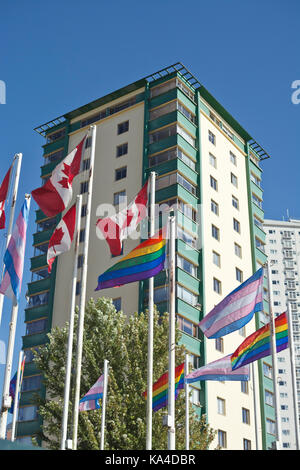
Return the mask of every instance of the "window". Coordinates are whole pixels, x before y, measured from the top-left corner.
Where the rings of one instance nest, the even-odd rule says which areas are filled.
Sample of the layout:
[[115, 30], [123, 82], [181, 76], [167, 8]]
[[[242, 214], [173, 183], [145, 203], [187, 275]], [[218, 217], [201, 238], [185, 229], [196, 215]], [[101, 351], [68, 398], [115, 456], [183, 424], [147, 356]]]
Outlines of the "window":
[[194, 306], [197, 304], [198, 300], [198, 296], [192, 292], [180, 285], [177, 285], [177, 296], [182, 300]]
[[22, 391], [30, 391], [39, 389], [41, 386], [42, 380], [42, 376], [40, 375], [36, 375], [34, 376], [28, 377], [24, 377], [22, 383]]
[[215, 168], [217, 167], [217, 161], [215, 156], [210, 153], [209, 154], [209, 161], [211, 165]]
[[26, 335], [30, 335], [40, 333], [46, 329], [47, 321], [47, 319], [43, 318], [45, 319], [42, 319], [30, 322], [26, 324]]
[[123, 202], [126, 197], [126, 191], [125, 190], [115, 193], [114, 194], [114, 205], [119, 205]]
[[242, 256], [242, 249], [240, 245], [235, 242], [234, 243], [234, 249], [235, 255], [236, 255], [241, 258]]
[[180, 330], [187, 334], [199, 339], [200, 335], [200, 332], [199, 327], [190, 321], [178, 315], [177, 314], [178, 327]]
[[216, 350], [218, 350], [220, 352], [224, 352], [224, 341], [222, 337], [218, 338], [216, 338], [215, 341], [215, 346]]
[[80, 243], [84, 242], [85, 238], [85, 229], [81, 229], [79, 235], [79, 241]]
[[158, 303], [166, 301], [168, 298], [168, 286], [164, 286], [164, 287], [154, 289], [154, 303]]
[[112, 302], [116, 310], [116, 311], [120, 311], [121, 309], [121, 297], [115, 299], [113, 299]]
[[242, 408], [242, 422], [246, 424], [250, 424], [250, 411], [248, 409], [244, 408]]
[[19, 408], [18, 421], [29, 421], [37, 419], [37, 406], [33, 405], [31, 406], [24, 406]]
[[217, 410], [218, 414], [225, 415], [225, 400], [219, 397], [217, 397]]
[[214, 292], [215, 292], [219, 294], [221, 294], [221, 281], [217, 280], [219, 279], [213, 278], [213, 288]]
[[49, 291], [43, 293], [34, 295], [29, 297], [28, 306], [31, 307], [36, 307], [38, 306], [47, 304], [49, 300]]
[[192, 136], [184, 129], [179, 125], [177, 125], [177, 133], [183, 137], [188, 143], [194, 147], [196, 147], [196, 139]]
[[210, 176], [210, 185], [213, 189], [217, 191], [217, 181], [214, 177]]
[[45, 243], [38, 245], [34, 247], [34, 256], [39, 256], [39, 255], [47, 253], [48, 249], [49, 242]]
[[217, 252], [213, 251], [212, 254], [213, 252], [213, 262], [216, 266], [220, 267], [220, 256]]
[[252, 200], [258, 207], [262, 208], [262, 200], [257, 196], [253, 193], [252, 194]]
[[127, 174], [127, 168], [126, 166], [115, 170], [115, 179], [116, 181], [126, 178]]
[[116, 157], [122, 157], [120, 156], [124, 155], [128, 153], [128, 143], [124, 143], [122, 144], [117, 146], [116, 151]]
[[190, 274], [195, 277], [197, 277], [197, 266], [192, 263], [186, 259], [179, 255], [177, 255], [177, 266], [182, 269], [186, 272]]
[[249, 388], [248, 381], [241, 381], [241, 392], [247, 394], [249, 393]]
[[46, 144], [47, 143], [51, 143], [64, 137], [65, 135], [65, 128], [64, 128], [47, 136]]
[[149, 134], [149, 144], [151, 144], [175, 135], [176, 135], [177, 131], [177, 127], [176, 124], [172, 124], [172, 125], [166, 127], [155, 131]]
[[271, 392], [267, 390], [265, 390], [265, 403], [268, 405], [273, 407], [274, 405], [274, 394]]
[[84, 159], [82, 162], [82, 171], [86, 171], [86, 170], [90, 169], [90, 158], [86, 158], [88, 159]]
[[216, 138], [214, 134], [209, 130], [208, 133], [208, 138], [211, 143], [215, 145], [216, 145]]
[[129, 121], [124, 121], [126, 122], [123, 122], [119, 124], [118, 125], [117, 131], [118, 135], [126, 132], [129, 130]]
[[194, 161], [180, 149], [176, 147], [159, 153], [153, 156], [149, 155], [149, 167], [154, 167], [152, 166], [158, 165], [167, 161], [173, 160], [177, 158], [181, 160], [192, 169], [195, 171], [196, 167], [196, 165]]
[[182, 228], [178, 226], [177, 229], [177, 237], [182, 240], [187, 244], [190, 245], [194, 248], [196, 248], [197, 244], [197, 240], [195, 236], [192, 234], [185, 232]]
[[216, 239], [217, 240], [219, 240], [219, 230], [216, 226], [212, 224], [212, 237]]
[[272, 420], [267, 418], [266, 421], [266, 427], [267, 433], [269, 433], [273, 435], [276, 435], [276, 425], [275, 421]]
[[88, 192], [89, 185], [89, 181], [83, 181], [85, 182], [81, 182], [80, 187], [80, 194], [84, 194], [84, 193]]
[[[251, 173], [250, 177], [252, 182], [254, 182], [257, 186], [261, 187], [261, 181], [255, 174]], [[271, 230], [271, 232], [269, 229], [269, 233], [275, 233], [275, 230]]]
[[151, 120], [159, 118], [159, 117], [174, 111], [176, 111], [177, 107], [177, 103], [176, 101], [172, 101], [167, 103], [152, 110], [150, 110], [149, 115], [149, 120]]
[[85, 217], [87, 214], [87, 204], [83, 204], [85, 205], [82, 205], [81, 213], [81, 217]]
[[238, 221], [234, 218], [233, 219], [233, 227], [236, 232], [240, 233], [240, 222]]
[[231, 183], [236, 187], [238, 187], [238, 180], [236, 176], [236, 174], [235, 176], [232, 172], [231, 175]]
[[48, 278], [50, 275], [50, 274], [47, 267], [43, 268], [41, 268], [35, 271], [32, 271], [32, 275], [31, 282], [34, 282], [39, 280]]
[[78, 269], [82, 268], [84, 259], [84, 255], [83, 254], [79, 254], [81, 255], [78, 255], [77, 262], [77, 267]]
[[251, 441], [247, 439], [244, 438], [243, 441], [243, 450], [251, 450]]
[[211, 200], [211, 211], [217, 215], [219, 215], [219, 207], [218, 203], [217, 203], [213, 200]]
[[190, 387], [193, 389], [191, 390], [192, 394], [191, 399], [193, 404], [195, 405], [199, 405], [200, 403], [200, 390], [193, 387]]
[[236, 199], [236, 197], [232, 195], [232, 206], [236, 208], [238, 211], [239, 209], [239, 201], [237, 197]]
[[57, 225], [57, 221], [56, 217], [52, 217], [54, 218], [48, 218], [48, 219], [41, 222], [37, 223], [37, 232], [39, 232], [52, 229]]
[[227, 435], [225, 431], [219, 430], [218, 431], [218, 445], [222, 448], [227, 448]]
[[179, 111], [189, 120], [195, 124], [196, 123], [196, 119], [194, 114], [188, 109], [180, 102], [178, 100], [177, 105], [177, 107], [178, 111]]
[[240, 282], [244, 281], [243, 280], [243, 275], [242, 271], [238, 268], [236, 266], [236, 280]]
[[47, 155], [44, 155], [45, 160], [44, 161], [45, 165], [46, 164], [60, 160], [64, 155], [64, 151], [65, 150], [61, 149]]
[[235, 166], [236, 164], [236, 155], [234, 155], [230, 150], [230, 158], [231, 164], [232, 162]]
[[176, 87], [176, 81], [177, 80], [173, 79], [156, 86], [150, 89], [150, 94], [151, 98], [158, 96]]
[[81, 291], [81, 281], [77, 281], [76, 284], [76, 296], [80, 295]]

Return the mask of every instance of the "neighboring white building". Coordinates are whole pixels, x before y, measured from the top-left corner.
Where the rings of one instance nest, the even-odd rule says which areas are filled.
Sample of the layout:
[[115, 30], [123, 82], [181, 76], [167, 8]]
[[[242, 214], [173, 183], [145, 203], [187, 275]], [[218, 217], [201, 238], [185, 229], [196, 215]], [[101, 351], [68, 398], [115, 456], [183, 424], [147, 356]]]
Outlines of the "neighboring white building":
[[[300, 220], [289, 219], [288, 221], [269, 220], [265, 220], [264, 227], [266, 234], [266, 240], [265, 251], [272, 264], [271, 269], [271, 280], [273, 295], [273, 307], [274, 317], [287, 310], [288, 302], [291, 304], [292, 320], [295, 354], [296, 381], [297, 385], [298, 409], [300, 401]], [[278, 354], [277, 358], [280, 405], [280, 410], [282, 441], [283, 448], [291, 449], [295, 449], [296, 443], [294, 412], [294, 406], [291, 373], [289, 349], [286, 349]], [[299, 414], [298, 416], [298, 427], [299, 425]]]

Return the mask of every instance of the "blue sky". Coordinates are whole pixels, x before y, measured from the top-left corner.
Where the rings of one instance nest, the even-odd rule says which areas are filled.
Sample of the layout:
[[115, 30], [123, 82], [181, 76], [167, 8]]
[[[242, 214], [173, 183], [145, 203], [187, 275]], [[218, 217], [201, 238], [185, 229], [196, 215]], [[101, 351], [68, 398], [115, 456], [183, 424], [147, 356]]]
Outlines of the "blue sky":
[[[24, 153], [16, 216], [23, 201], [24, 194], [39, 186], [43, 138], [33, 131], [34, 127], [169, 65], [181, 61], [215, 97], [267, 151], [272, 158], [262, 163], [265, 218], [283, 219], [289, 210], [290, 217], [300, 218], [299, 193], [300, 105], [291, 103], [292, 81], [300, 79], [299, 44], [299, 29], [300, 5], [299, 0], [215, 0], [186, 3], [176, 0], [128, 1], [70, 0], [53, 0], [47, 4], [38, 0], [15, 0], [1, 5], [0, 32], [1, 55], [0, 60], [0, 79], [6, 83], [6, 104], [0, 104], [0, 180], [4, 176], [15, 152]], [[32, 201], [23, 285], [16, 340], [14, 367], [15, 369], [23, 331], [26, 284], [30, 281], [29, 260], [33, 253], [32, 234], [35, 230], [34, 220], [36, 204]], [[0, 340], [7, 342], [10, 314], [10, 302], [5, 300]], [[0, 364], [0, 396], [5, 366]], [[0, 248], [3, 244], [3, 232], [0, 236]]]

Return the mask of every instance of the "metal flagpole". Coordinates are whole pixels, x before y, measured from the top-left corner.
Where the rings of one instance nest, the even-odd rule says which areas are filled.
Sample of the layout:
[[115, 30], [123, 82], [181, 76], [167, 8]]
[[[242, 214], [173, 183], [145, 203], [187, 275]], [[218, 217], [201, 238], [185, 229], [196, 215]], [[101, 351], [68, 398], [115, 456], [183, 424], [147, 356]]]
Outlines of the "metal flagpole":
[[[185, 425], [186, 445], [186, 450], [189, 450], [189, 400], [190, 402], [189, 393], [189, 385], [186, 381], [185, 384]], [[187, 352], [185, 355], [185, 362], [184, 373], [185, 377], [188, 375], [189, 371], [189, 355]]]
[[65, 450], [67, 437], [68, 423], [68, 415], [71, 377], [72, 359], [74, 324], [74, 318], [76, 294], [77, 271], [78, 267], [79, 238], [79, 236], [81, 223], [82, 195], [78, 195], [76, 199], [76, 221], [75, 244], [74, 256], [73, 273], [71, 295], [71, 301], [69, 319], [69, 330], [67, 350], [66, 375], [65, 381], [63, 414], [61, 436], [61, 450]]
[[24, 354], [25, 353], [21, 350], [19, 354], [19, 360], [18, 367], [16, 384], [15, 395], [13, 413], [12, 428], [11, 441], [15, 441], [16, 422], [17, 418], [17, 414], [19, 407], [19, 392], [20, 386], [21, 368]]
[[169, 254], [169, 328], [169, 360], [168, 383], [168, 450], [175, 450], [175, 290], [176, 286], [175, 279], [175, 217], [171, 216], [169, 219], [169, 224], [170, 228], [169, 233], [170, 240], [169, 241], [170, 245]]
[[[22, 153], [18, 153], [20, 154], [15, 154], [13, 161], [13, 165], [16, 160], [17, 160], [17, 164], [15, 174], [12, 196], [10, 211], [9, 221], [8, 225], [7, 234], [6, 248], [7, 248], [12, 231], [16, 202], [18, 190], [19, 181], [22, 159]], [[0, 293], [0, 323], [1, 325], [3, 307], [4, 299], [4, 295]], [[2, 281], [3, 275], [4, 269], [3, 268], [1, 279]], [[10, 177], [11, 179], [11, 174]]]
[[279, 397], [277, 377], [278, 368], [277, 363], [277, 358], [276, 337], [275, 324], [273, 312], [273, 295], [271, 282], [270, 263], [268, 260], [267, 264], [268, 280], [269, 301], [270, 323], [270, 346], [272, 358], [272, 373], [273, 377], [274, 397], [274, 404], [276, 428], [276, 450], [281, 450], [281, 432], [279, 402]]
[[[6, 364], [4, 380], [3, 388], [2, 407], [1, 413], [0, 434], [0, 439], [5, 439], [8, 410], [11, 405], [11, 398], [9, 395], [9, 389], [11, 377], [12, 364], [13, 360], [13, 356], [15, 337], [16, 326], [18, 313], [18, 303], [13, 302], [11, 316], [11, 321], [9, 327], [9, 337], [7, 351]], [[27, 194], [25, 197], [29, 200], [28, 203], [28, 208], [29, 210], [31, 196]]]
[[296, 379], [295, 358], [294, 342], [293, 333], [292, 319], [291, 304], [292, 303], [288, 302], [287, 316], [288, 324], [288, 341], [290, 357], [291, 374], [292, 380], [293, 397], [294, 405], [294, 412], [295, 430], [296, 446], [296, 450], [299, 450], [299, 422], [298, 424], [299, 417], [299, 413], [297, 395]]
[[252, 375], [253, 393], [254, 410], [255, 430], [255, 436], [256, 446], [256, 450], [259, 450], [258, 431], [257, 409], [256, 390], [256, 384], [255, 375], [254, 362], [252, 362], [251, 367], [252, 371]]
[[79, 413], [80, 391], [81, 371], [83, 342], [84, 320], [86, 297], [86, 287], [87, 273], [88, 253], [89, 243], [90, 223], [91, 209], [94, 172], [95, 151], [96, 137], [96, 126], [91, 126], [92, 134], [90, 165], [90, 173], [87, 202], [87, 209], [85, 231], [85, 236], [83, 252], [83, 261], [81, 283], [81, 289], [78, 324], [77, 340], [76, 363], [75, 391], [73, 417], [73, 443], [72, 441], [73, 450], [77, 450], [78, 426]]
[[[154, 300], [154, 279], [152, 276], [149, 280], [149, 290], [148, 313], [148, 342], [147, 375], [147, 400], [146, 423], [146, 449], [151, 451], [152, 447], [152, 409], [153, 387], [153, 322]], [[156, 176], [155, 172], [151, 172], [150, 179], [150, 237], [154, 235], [155, 231], [155, 176]]]
[[107, 394], [108, 374], [108, 366], [109, 362], [108, 360], [104, 360], [104, 374], [103, 395], [102, 405], [101, 424], [101, 435], [100, 446], [100, 450], [104, 450], [104, 446], [105, 426], [105, 422], [106, 406]]

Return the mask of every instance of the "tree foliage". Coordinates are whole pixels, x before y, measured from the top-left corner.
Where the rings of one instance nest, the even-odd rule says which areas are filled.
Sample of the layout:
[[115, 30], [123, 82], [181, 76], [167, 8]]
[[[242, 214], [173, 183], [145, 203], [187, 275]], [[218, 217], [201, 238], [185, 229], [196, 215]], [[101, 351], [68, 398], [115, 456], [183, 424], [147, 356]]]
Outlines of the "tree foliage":
[[[122, 312], [117, 312], [110, 299], [101, 298], [96, 301], [90, 299], [86, 307], [84, 330], [82, 371], [81, 382], [81, 397], [85, 395], [103, 372], [104, 359], [109, 360], [109, 378], [106, 414], [105, 449], [110, 450], [137, 449], [145, 449], [146, 435], [146, 401], [142, 394], [147, 389], [147, 357], [148, 323], [147, 312], [126, 317]], [[54, 328], [49, 335], [49, 342], [40, 348], [35, 360], [38, 368], [42, 371], [47, 392], [45, 401], [39, 398], [39, 414], [43, 419], [42, 438], [50, 449], [58, 449], [60, 445], [61, 422], [62, 418], [65, 373], [66, 349], [68, 334], [68, 324], [63, 328]], [[168, 338], [169, 330], [167, 314], [160, 315], [155, 308], [154, 319], [153, 380], [156, 381], [168, 368]], [[79, 413], [78, 440], [78, 449], [87, 450], [98, 450], [101, 425], [101, 409]], [[208, 449], [216, 433], [206, 424], [204, 415], [199, 420], [190, 406], [190, 449]], [[162, 425], [162, 416], [168, 411], [164, 408], [153, 414], [152, 448], [158, 450], [167, 449], [167, 428]], [[176, 404], [176, 449], [185, 449], [185, 404], [184, 391], [180, 391]], [[184, 361], [184, 347], [176, 346], [176, 366]], [[69, 436], [72, 437], [72, 426], [73, 396], [71, 396], [69, 406]], [[75, 363], [77, 313], [75, 319], [73, 351], [73, 365]], [[177, 343], [180, 336], [180, 331], [176, 328]], [[74, 373], [72, 377], [74, 383]]]

